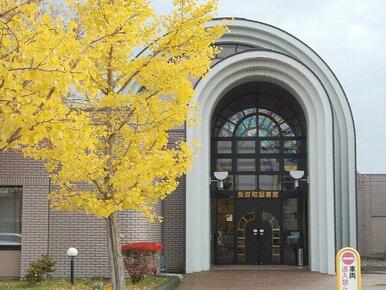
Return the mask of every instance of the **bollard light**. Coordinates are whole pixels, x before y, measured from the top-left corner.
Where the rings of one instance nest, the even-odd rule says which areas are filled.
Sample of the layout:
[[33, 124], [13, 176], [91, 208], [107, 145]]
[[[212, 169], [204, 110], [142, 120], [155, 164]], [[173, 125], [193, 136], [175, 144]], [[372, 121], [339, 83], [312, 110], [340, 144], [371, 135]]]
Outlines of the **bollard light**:
[[71, 247], [67, 250], [67, 256], [70, 257], [71, 261], [70, 262], [70, 276], [71, 284], [74, 285], [74, 259], [78, 254], [77, 248]]

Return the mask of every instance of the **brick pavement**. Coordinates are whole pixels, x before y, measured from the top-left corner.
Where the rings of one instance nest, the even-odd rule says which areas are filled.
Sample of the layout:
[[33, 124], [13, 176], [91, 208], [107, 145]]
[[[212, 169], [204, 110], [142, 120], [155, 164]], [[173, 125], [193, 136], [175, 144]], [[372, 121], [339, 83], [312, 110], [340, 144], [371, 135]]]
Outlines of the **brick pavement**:
[[[202, 272], [186, 275], [179, 286], [178, 290], [203, 290], [207, 289], [220, 290], [228, 289], [237, 290], [290, 290], [335, 290], [335, 276], [311, 272], [307, 270], [283, 269], [269, 270], [265, 269], [261, 270], [245, 269], [240, 269], [217, 269], [206, 272]], [[362, 286], [362, 290], [386, 290], [386, 274], [365, 274], [361, 276], [363, 281]]]

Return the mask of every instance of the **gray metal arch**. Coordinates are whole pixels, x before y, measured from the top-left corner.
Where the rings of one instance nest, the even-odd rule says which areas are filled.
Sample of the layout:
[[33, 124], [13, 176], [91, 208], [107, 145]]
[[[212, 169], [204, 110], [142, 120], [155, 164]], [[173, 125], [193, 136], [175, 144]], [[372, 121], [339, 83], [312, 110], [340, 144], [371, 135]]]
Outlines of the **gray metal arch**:
[[[317, 52], [305, 43], [295, 36], [284, 30], [269, 24], [249, 19], [234, 17], [223, 17], [213, 19], [213, 24], [226, 20], [230, 31], [219, 40], [217, 44], [238, 44], [257, 47], [256, 50], [268, 50], [273, 52], [282, 53], [298, 61], [308, 68], [320, 81], [325, 89], [329, 98], [333, 112], [334, 140], [334, 156], [337, 158], [334, 164], [335, 202], [336, 230], [336, 249], [346, 246], [350, 246], [357, 247], [357, 242], [356, 235], [357, 231], [356, 202], [356, 173], [357, 169], [356, 160], [356, 134], [355, 125], [351, 108], [346, 94], [339, 80], [333, 71]], [[258, 37], [270, 39], [266, 42], [259, 40], [259, 45], [253, 42], [253, 38], [260, 39]], [[261, 36], [263, 33], [259, 30], [264, 30], [264, 34], [268, 34], [269, 36]], [[352, 139], [349, 135], [352, 127]], [[336, 104], [336, 99], [341, 104]], [[348, 159], [346, 165], [344, 159]], [[345, 108], [348, 113], [344, 114]], [[345, 141], [348, 147], [344, 146]], [[346, 139], [341, 142], [341, 138]], [[353, 164], [349, 164], [351, 159]], [[347, 134], [346, 138], [342, 135]], [[350, 178], [353, 179], [350, 183]]]

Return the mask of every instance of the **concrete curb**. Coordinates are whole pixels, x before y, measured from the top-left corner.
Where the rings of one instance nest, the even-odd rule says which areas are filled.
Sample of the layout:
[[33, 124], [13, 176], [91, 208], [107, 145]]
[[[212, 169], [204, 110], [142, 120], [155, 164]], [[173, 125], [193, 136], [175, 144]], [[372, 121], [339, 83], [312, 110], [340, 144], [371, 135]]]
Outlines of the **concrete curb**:
[[179, 285], [182, 278], [182, 275], [176, 275], [175, 275], [164, 274], [159, 276], [162, 276], [167, 277], [167, 281], [161, 285], [153, 289], [156, 290], [175, 290]]

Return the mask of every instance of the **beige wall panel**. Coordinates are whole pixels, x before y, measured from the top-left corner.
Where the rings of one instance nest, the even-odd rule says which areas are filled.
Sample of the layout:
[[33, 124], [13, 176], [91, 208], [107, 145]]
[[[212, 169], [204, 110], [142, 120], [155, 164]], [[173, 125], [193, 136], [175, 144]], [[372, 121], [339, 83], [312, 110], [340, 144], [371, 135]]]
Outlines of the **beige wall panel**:
[[19, 250], [1, 250], [0, 253], [0, 277], [19, 277], [20, 275], [20, 257], [21, 251]]
[[386, 216], [383, 216], [379, 217], [372, 217], [371, 221], [372, 231], [372, 251], [370, 251], [374, 254], [381, 253], [385, 253], [386, 251], [386, 232], [385, 228], [386, 220]]

